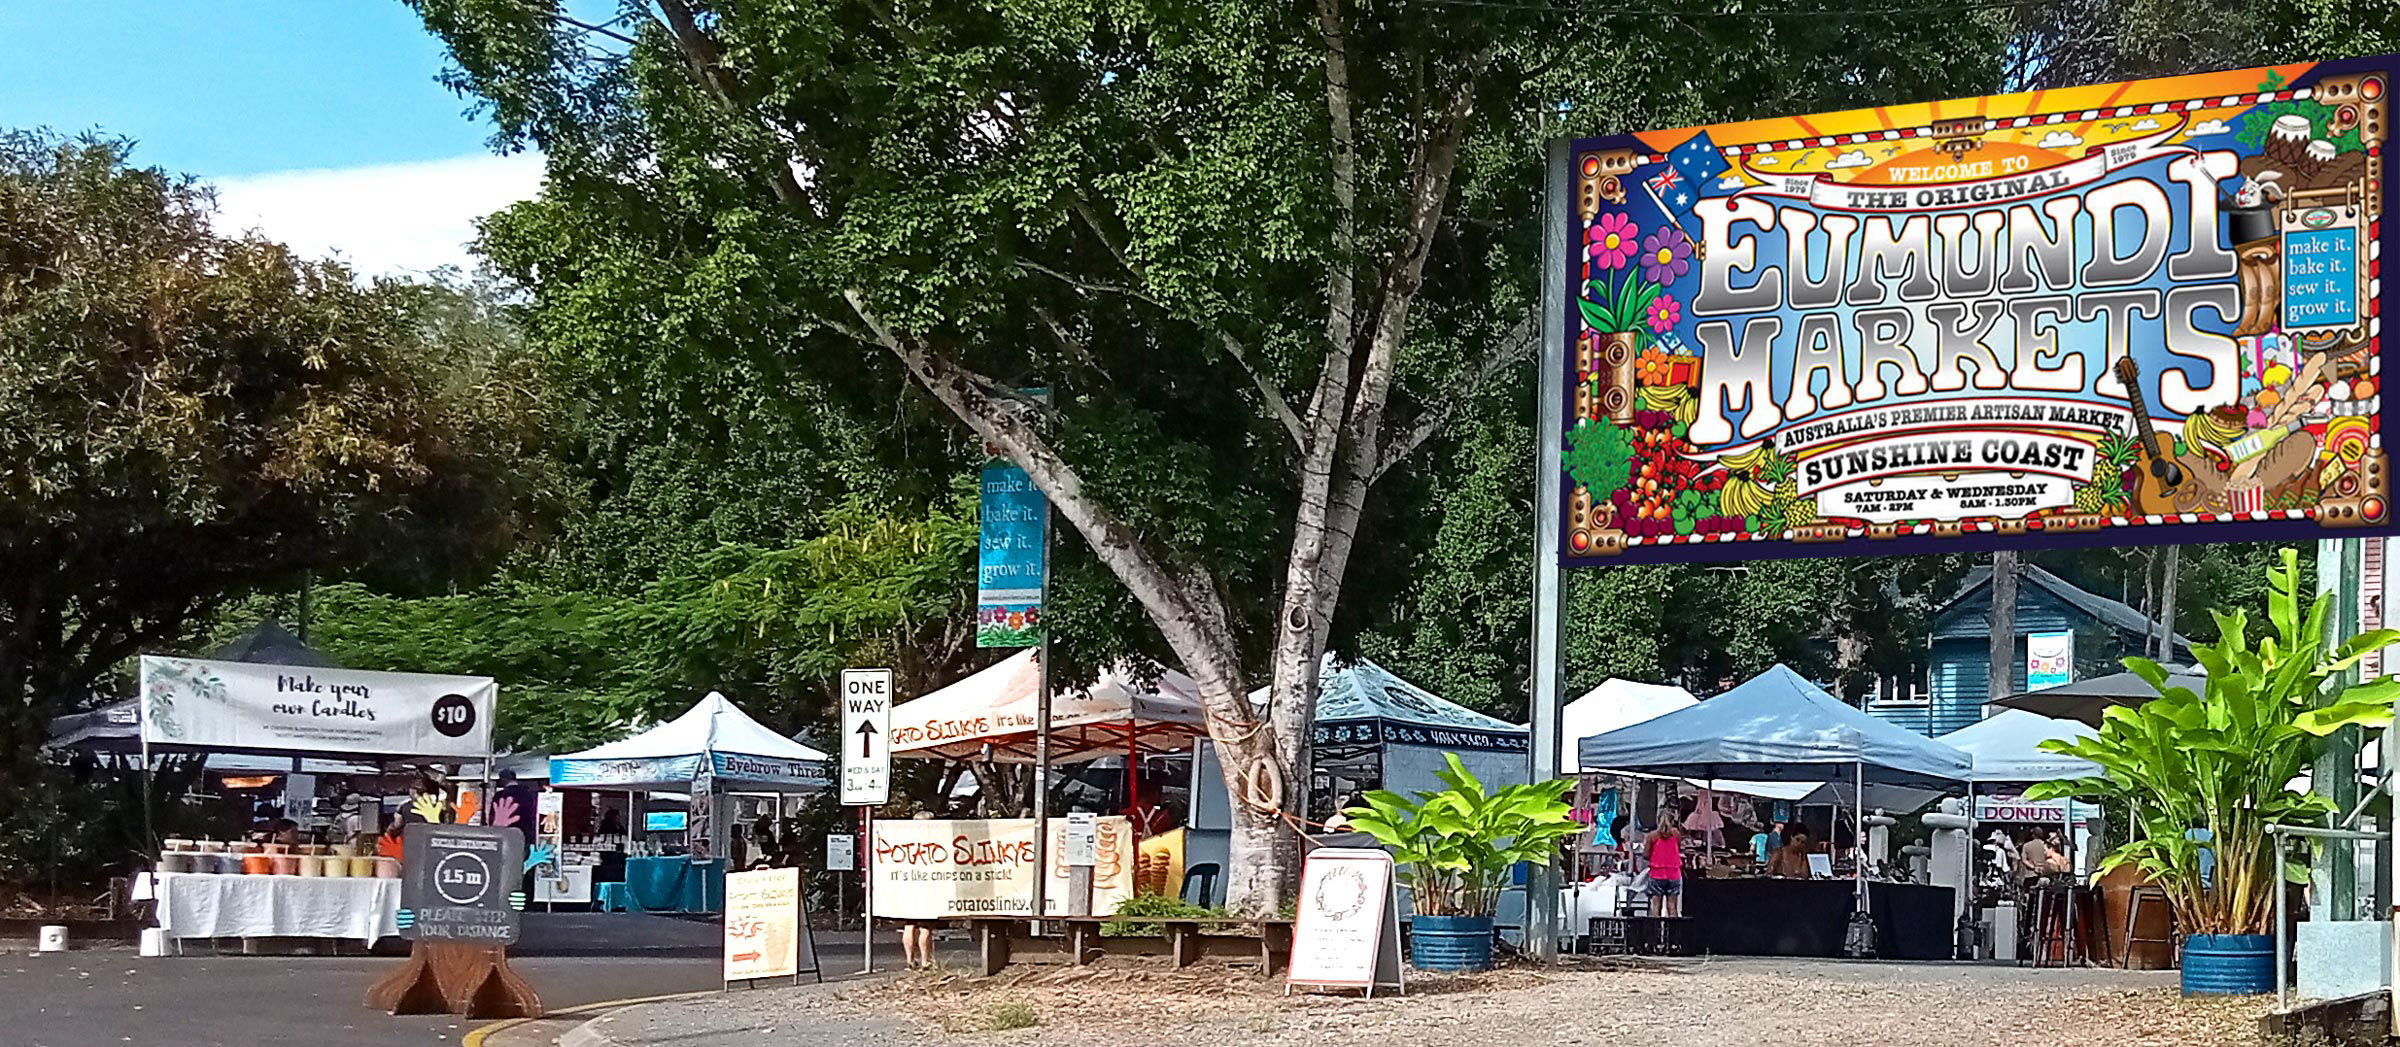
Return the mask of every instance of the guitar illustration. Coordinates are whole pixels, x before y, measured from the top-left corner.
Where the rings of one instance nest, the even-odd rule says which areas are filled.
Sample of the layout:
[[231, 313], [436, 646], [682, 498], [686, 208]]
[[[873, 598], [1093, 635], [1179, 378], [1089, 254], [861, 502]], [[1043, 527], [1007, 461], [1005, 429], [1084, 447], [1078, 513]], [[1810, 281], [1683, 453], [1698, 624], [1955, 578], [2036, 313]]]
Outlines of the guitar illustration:
[[2173, 438], [2154, 431], [2145, 395], [2141, 392], [2139, 367], [2130, 355], [2118, 358], [2114, 374], [2124, 386], [2137, 431], [2137, 442], [2147, 465], [2130, 494], [2136, 511], [2146, 516], [2220, 511], [2228, 505], [2224, 480], [2215, 464], [2196, 454], [2177, 455]]

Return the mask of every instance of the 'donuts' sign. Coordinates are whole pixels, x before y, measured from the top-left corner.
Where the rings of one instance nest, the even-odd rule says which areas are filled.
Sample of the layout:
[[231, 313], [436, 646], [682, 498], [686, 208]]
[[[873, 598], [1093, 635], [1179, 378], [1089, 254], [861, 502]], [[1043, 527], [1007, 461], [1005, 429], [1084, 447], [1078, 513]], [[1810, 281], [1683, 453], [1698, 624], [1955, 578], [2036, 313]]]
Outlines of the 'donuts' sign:
[[1564, 431], [1562, 556], [1583, 565], [2078, 545], [2286, 539], [2391, 531], [2379, 319], [2389, 95], [2400, 62], [2384, 56], [1626, 135], [1572, 142], [1569, 202], [1567, 397], [1556, 416]]
[[489, 678], [364, 671], [148, 656], [140, 660], [142, 737], [155, 744], [417, 756], [488, 757], [497, 685]]
[[[874, 821], [870, 864], [874, 915], [881, 918], [922, 919], [998, 915], [1032, 915], [1035, 823], [1032, 819]], [[1092, 915], [1108, 915], [1133, 894], [1134, 848], [1130, 822], [1122, 816], [1096, 819], [1092, 853]], [[1066, 819], [1053, 819], [1047, 853], [1051, 867], [1044, 895], [1050, 915], [1066, 915], [1070, 890]]]

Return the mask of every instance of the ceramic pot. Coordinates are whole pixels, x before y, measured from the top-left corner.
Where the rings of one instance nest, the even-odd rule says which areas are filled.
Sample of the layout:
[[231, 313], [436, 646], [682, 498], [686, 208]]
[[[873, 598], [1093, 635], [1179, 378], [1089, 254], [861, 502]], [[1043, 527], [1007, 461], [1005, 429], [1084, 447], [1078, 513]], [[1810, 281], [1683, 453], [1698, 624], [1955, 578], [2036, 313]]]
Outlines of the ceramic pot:
[[378, 879], [399, 879], [401, 874], [401, 862], [398, 858], [379, 857], [374, 859], [374, 876]]
[[245, 875], [271, 875], [274, 871], [273, 860], [264, 854], [245, 854], [241, 860], [240, 872]]
[[355, 856], [347, 859], [348, 876], [365, 878], [376, 876], [377, 859], [369, 856]]
[[190, 873], [196, 871], [194, 855], [183, 851], [168, 851], [161, 855], [157, 870], [160, 874], [173, 873]]
[[322, 860], [321, 876], [339, 878], [348, 876], [348, 859], [340, 857], [328, 857]]
[[320, 856], [308, 854], [298, 856], [296, 874], [302, 877], [322, 877], [324, 859]]
[[299, 875], [299, 869], [300, 857], [286, 854], [268, 855], [273, 874], [278, 875], [294, 876]]

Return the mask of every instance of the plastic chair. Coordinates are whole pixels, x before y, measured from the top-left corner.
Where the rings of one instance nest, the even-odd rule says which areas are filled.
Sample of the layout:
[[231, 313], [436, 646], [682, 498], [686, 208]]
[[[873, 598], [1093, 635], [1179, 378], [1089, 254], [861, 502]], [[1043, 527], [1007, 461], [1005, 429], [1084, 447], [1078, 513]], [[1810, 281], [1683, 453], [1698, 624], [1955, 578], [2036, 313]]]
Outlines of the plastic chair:
[[1186, 870], [1183, 883], [1183, 898], [1187, 904], [1206, 907], [1214, 904], [1220, 867], [1217, 863], [1201, 863]]

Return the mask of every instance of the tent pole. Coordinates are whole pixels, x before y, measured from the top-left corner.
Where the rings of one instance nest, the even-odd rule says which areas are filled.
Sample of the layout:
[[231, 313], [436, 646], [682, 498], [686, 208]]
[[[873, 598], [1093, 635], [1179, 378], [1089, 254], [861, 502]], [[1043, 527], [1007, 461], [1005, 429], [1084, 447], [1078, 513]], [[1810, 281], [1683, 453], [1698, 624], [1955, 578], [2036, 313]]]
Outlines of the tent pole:
[[1862, 760], [1855, 764], [1857, 776], [1854, 809], [1854, 883], [1859, 911], [1868, 911], [1867, 889], [1863, 875], [1866, 855], [1863, 796], [1864, 782], [1864, 765]]

